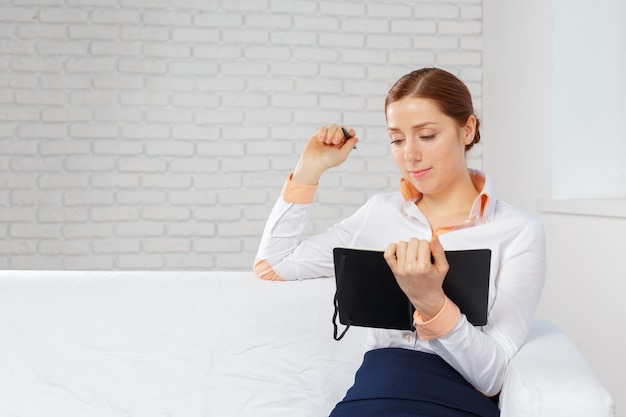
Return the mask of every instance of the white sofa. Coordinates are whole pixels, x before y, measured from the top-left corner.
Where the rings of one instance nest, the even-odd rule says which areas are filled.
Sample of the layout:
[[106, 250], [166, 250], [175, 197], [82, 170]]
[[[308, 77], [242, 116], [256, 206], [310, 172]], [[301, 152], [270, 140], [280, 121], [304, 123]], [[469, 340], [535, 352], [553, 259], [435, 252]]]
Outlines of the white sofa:
[[[0, 416], [23, 417], [264, 417], [296, 416], [324, 417], [350, 386], [364, 351], [364, 328], [351, 328], [341, 342], [333, 341], [331, 320], [334, 283], [331, 279], [302, 282], [265, 282], [246, 272], [84, 272], [0, 271]], [[501, 397], [502, 417], [613, 416], [612, 400], [570, 341], [550, 322], [536, 321], [525, 346], [513, 360]]]

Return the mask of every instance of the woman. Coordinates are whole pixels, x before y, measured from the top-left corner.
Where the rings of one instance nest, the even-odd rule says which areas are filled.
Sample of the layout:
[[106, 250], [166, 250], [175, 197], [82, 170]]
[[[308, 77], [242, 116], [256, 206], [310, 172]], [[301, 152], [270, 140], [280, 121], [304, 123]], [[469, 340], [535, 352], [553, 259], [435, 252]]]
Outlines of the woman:
[[[480, 141], [479, 125], [467, 87], [454, 75], [437, 68], [426, 68], [406, 74], [394, 84], [387, 95], [385, 108], [391, 152], [401, 174], [400, 192], [375, 195], [353, 215], [332, 227], [327, 232], [302, 240], [302, 234], [320, 177], [327, 170], [344, 162], [359, 139], [346, 137], [336, 124], [320, 128], [307, 144], [294, 171], [290, 176], [268, 219], [255, 265], [255, 271], [261, 278], [290, 280], [333, 276], [332, 248], [339, 246], [385, 247], [385, 258], [402, 289], [415, 307], [415, 332], [380, 329], [369, 329], [369, 350], [346, 397], [336, 407], [331, 416], [376, 415], [497, 416], [499, 408], [489, 398], [497, 395], [501, 389], [507, 364], [520, 348], [528, 332], [545, 281], [545, 237], [543, 227], [536, 219], [496, 198], [488, 176], [466, 166], [465, 153]], [[442, 283], [448, 268], [444, 250], [487, 248], [492, 250], [487, 326], [474, 327], [443, 292]]]

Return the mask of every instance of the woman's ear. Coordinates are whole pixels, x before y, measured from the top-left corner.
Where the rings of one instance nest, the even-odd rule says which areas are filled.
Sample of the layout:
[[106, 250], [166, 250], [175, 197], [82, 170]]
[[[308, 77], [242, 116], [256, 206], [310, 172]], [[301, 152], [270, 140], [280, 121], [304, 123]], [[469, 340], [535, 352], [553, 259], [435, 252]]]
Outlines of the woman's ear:
[[465, 135], [464, 140], [465, 145], [467, 145], [471, 144], [474, 140], [476, 132], [477, 119], [474, 115], [470, 115], [467, 120], [466, 124], [463, 129]]

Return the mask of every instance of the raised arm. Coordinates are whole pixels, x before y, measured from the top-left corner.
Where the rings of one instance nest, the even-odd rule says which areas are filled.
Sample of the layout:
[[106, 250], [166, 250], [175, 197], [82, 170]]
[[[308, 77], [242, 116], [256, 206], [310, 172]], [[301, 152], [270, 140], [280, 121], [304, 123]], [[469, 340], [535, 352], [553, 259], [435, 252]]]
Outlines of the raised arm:
[[321, 235], [315, 236], [303, 241], [302, 237], [308, 218], [308, 209], [314, 198], [321, 175], [327, 170], [340, 165], [345, 161], [358, 140], [353, 129], [348, 130], [351, 138], [346, 138], [341, 128], [334, 124], [327, 127], [321, 127], [309, 140], [302, 153], [295, 169], [286, 182], [280, 197], [275, 204], [266, 223], [254, 266], [254, 271], [260, 278], [272, 280], [287, 280], [312, 278], [332, 275], [332, 260], [329, 254], [329, 249], [343, 241], [345, 233], [342, 225], [337, 225], [331, 230]]

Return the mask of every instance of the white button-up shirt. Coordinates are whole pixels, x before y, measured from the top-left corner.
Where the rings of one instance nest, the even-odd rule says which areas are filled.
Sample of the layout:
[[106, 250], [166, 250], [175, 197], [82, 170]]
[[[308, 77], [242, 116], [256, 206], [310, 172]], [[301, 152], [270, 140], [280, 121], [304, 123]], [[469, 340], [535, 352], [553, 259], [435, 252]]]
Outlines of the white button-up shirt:
[[423, 351], [439, 355], [479, 390], [487, 395], [496, 395], [501, 389], [507, 364], [521, 346], [529, 329], [544, 285], [546, 268], [544, 227], [536, 218], [495, 198], [488, 178], [480, 172], [472, 170], [471, 175], [477, 189], [481, 191], [464, 223], [434, 230], [416, 204], [421, 196], [408, 182], [401, 181], [400, 192], [379, 194], [369, 199], [355, 214], [335, 225], [324, 233], [303, 239], [303, 233], [308, 217], [308, 211], [318, 187], [297, 185], [288, 180], [268, 219], [255, 263], [255, 272], [263, 279], [296, 280], [334, 276], [333, 247], [347, 246], [385, 249], [389, 243], [416, 238], [429, 240], [437, 234], [445, 250], [455, 250], [485, 248], [491, 250], [491, 261], [487, 326], [474, 327], [448, 298], [442, 311], [426, 323], [415, 313], [416, 332], [370, 328], [368, 348], [398, 347]]

